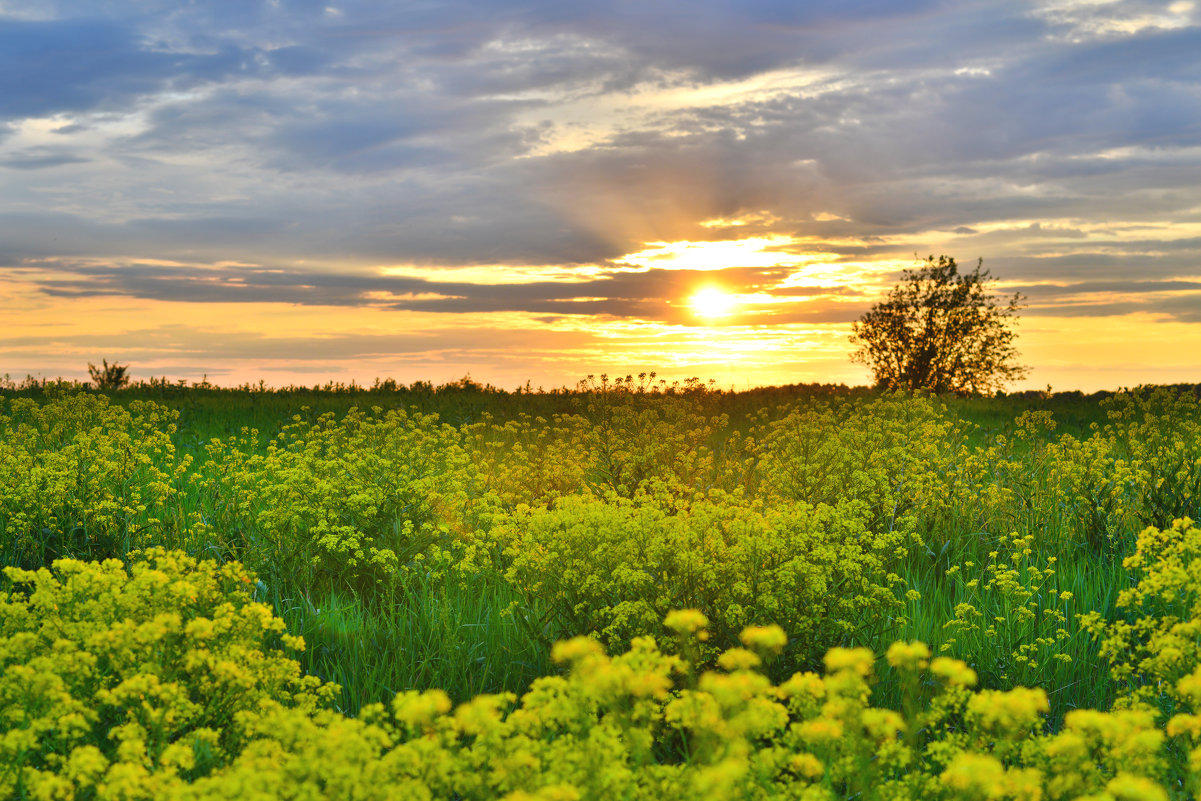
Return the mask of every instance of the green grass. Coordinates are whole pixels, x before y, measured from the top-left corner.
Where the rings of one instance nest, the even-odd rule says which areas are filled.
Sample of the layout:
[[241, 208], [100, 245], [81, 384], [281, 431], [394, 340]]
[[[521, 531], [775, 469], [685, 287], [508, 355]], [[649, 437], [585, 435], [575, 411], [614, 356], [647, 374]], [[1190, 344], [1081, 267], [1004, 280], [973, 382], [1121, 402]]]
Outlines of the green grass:
[[[524, 614], [520, 595], [494, 574], [468, 580], [407, 567], [398, 580], [366, 597], [348, 589], [316, 591], [300, 577], [262, 571], [258, 593], [309, 646], [303, 657], [304, 669], [342, 686], [341, 707], [351, 713], [407, 689], [442, 688], [458, 701], [483, 692], [522, 691], [533, 678], [553, 672], [545, 643], [526, 632], [515, 617]], [[253, 428], [261, 431], [260, 448], [297, 413], [312, 418], [330, 410], [341, 416], [350, 408], [400, 408], [432, 413], [458, 427], [492, 416], [496, 421], [585, 411], [586, 396], [566, 391], [508, 393], [466, 382], [443, 386], [295, 389], [183, 387], [162, 382], [110, 393], [116, 404], [148, 399], [180, 411], [179, 426], [173, 438], [179, 453], [203, 463], [205, 443]], [[960, 603], [973, 602], [986, 620], [1013, 612], [1003, 593], [968, 592], [961, 580], [947, 579], [947, 567], [973, 562], [981, 567], [1009, 529], [1036, 534], [1035, 564], [1056, 558], [1055, 589], [1073, 594], [1067, 608], [1074, 613], [1096, 610], [1108, 619], [1116, 614], [1115, 596], [1130, 581], [1120, 563], [1125, 549], [1103, 554], [1082, 544], [1062, 510], [1033, 504], [981, 532], [969, 525], [975, 510], [955, 510], [899, 567], [904, 586], [921, 594], [905, 606], [905, 621], [885, 628], [880, 641], [864, 642], [880, 654], [892, 639], [920, 639], [937, 648], [949, 638], [946, 625]], [[974, 665], [986, 686], [1006, 687], [1020, 682], [1044, 685], [1052, 699], [1054, 720], [1073, 707], [1107, 708], [1115, 690], [1097, 659], [1097, 644], [1068, 617], [1069, 638], [1059, 647], [1069, 660], [1044, 662], [1035, 671], [1017, 671], [997, 639], [979, 633], [961, 638], [950, 653]], [[1098, 396], [1028, 393], [995, 398], [944, 399], [950, 414], [972, 425], [967, 444], [980, 449], [1013, 432], [1015, 418], [1030, 410], [1051, 411], [1057, 424], [1052, 436], [1086, 437], [1108, 418]], [[705, 415], [728, 415], [727, 427], [710, 438], [717, 443], [732, 430], [748, 432], [758, 411], [814, 399], [835, 404], [869, 395], [865, 389], [799, 386], [738, 393], [692, 393]], [[186, 533], [166, 531], [158, 543], [210, 558], [227, 559], [239, 556], [229, 545], [239, 539], [235, 532]], [[0, 396], [45, 398], [47, 387], [0, 388]], [[203, 505], [192, 487], [178, 498], [184, 516]], [[886, 670], [876, 695], [884, 700], [900, 694]], [[70, 552], [70, 543], [51, 542], [48, 552]], [[0, 518], [0, 544], [12, 540]], [[1006, 631], [1015, 642], [1032, 632]], [[113, 549], [119, 556], [132, 546], [116, 542]], [[8, 551], [0, 556], [11, 564], [16, 558]], [[1013, 458], [1024, 459], [1022, 447], [1016, 447]]]
[[411, 572], [403, 583], [381, 599], [369, 602], [350, 594], [306, 595], [297, 587], [266, 588], [265, 593], [293, 633], [303, 636], [308, 646], [301, 660], [307, 671], [342, 686], [341, 709], [355, 715], [364, 704], [389, 701], [397, 691], [440, 688], [458, 702], [482, 693], [522, 692], [534, 678], [552, 672], [547, 648], [525, 635], [508, 609], [515, 598], [504, 585], [472, 583]]

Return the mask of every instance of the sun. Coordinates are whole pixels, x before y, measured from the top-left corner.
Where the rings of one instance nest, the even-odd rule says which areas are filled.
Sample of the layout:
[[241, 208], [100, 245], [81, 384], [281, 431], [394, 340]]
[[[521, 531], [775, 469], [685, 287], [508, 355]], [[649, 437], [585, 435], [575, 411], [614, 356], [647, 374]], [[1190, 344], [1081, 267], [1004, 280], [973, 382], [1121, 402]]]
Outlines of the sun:
[[707, 287], [694, 294], [689, 300], [689, 304], [697, 315], [708, 318], [715, 318], [729, 315], [737, 305], [738, 301], [736, 297], [715, 287]]

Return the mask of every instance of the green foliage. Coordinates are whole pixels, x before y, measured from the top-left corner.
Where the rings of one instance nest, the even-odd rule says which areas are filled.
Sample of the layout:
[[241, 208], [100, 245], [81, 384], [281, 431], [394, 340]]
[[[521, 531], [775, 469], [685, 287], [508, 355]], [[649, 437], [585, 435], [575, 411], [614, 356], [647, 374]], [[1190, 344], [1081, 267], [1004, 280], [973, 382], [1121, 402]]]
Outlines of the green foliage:
[[886, 301], [877, 304], [853, 325], [852, 343], [858, 346], [851, 359], [871, 368], [878, 386], [893, 389], [926, 390], [938, 393], [988, 394], [1024, 376], [1028, 370], [1015, 364], [1016, 351], [1012, 343], [1015, 335], [1010, 327], [1020, 308], [1021, 296], [1017, 293], [1003, 306], [990, 293], [992, 280], [980, 261], [971, 273], [961, 274], [953, 257], [929, 257], [920, 269], [903, 271], [900, 284], [891, 291]]
[[[551, 671], [548, 647], [530, 640], [528, 634], [506, 610], [521, 598], [500, 577], [464, 569], [464, 563], [456, 562], [453, 576], [434, 570], [423, 572], [411, 569], [387, 592], [360, 596], [334, 592], [325, 594], [284, 582], [263, 587], [263, 595], [272, 601], [291, 631], [303, 637], [309, 647], [298, 657], [307, 671], [342, 686], [338, 707], [352, 713], [371, 703], [390, 700], [397, 690], [415, 687], [438, 687], [460, 702], [484, 692], [520, 691], [533, 679]], [[446, 554], [445, 560], [456, 559], [458, 554]]]
[[1033, 533], [1024, 537], [1014, 534], [998, 544], [981, 566], [971, 561], [948, 568], [947, 575], [956, 588], [954, 616], [943, 625], [946, 636], [938, 650], [973, 660], [980, 675], [991, 685], [1060, 686], [1065, 678], [1061, 665], [1072, 662], [1072, 653], [1081, 651], [1072, 641], [1084, 636], [1077, 620], [1075, 597], [1058, 575], [1056, 556], [1041, 561], [1035, 557]]

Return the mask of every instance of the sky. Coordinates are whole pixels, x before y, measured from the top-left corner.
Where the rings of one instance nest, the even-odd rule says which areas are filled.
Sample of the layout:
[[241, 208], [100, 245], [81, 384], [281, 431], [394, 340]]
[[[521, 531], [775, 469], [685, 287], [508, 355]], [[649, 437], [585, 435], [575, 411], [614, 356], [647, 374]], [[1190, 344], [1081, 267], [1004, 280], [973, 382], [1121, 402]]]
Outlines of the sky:
[[0, 375], [86, 378], [88, 362], [125, 362], [133, 377], [286, 384], [473, 379], [501, 386], [571, 386], [588, 374], [696, 377], [736, 389], [794, 382], [869, 383], [868, 370], [849, 361], [851, 325], [925, 256], [947, 253], [969, 268], [982, 258], [1000, 293], [1025, 295], [1016, 344], [1030, 377], [1013, 388], [1108, 389], [1148, 383], [1201, 382], [1201, 10], [1194, 1], [753, 0], [364, 2], [265, 0], [0, 0]]

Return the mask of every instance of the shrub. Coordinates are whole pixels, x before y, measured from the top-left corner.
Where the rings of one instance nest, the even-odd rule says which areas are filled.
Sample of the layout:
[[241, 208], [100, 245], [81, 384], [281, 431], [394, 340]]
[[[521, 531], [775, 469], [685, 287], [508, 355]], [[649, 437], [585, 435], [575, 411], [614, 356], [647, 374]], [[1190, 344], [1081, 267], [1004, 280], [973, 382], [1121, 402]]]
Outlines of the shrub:
[[553, 508], [524, 509], [495, 533], [506, 544], [507, 580], [525, 596], [527, 609], [545, 611], [532, 628], [534, 635], [552, 639], [570, 632], [593, 632], [613, 648], [630, 644], [637, 635], [661, 632], [660, 622], [669, 610], [684, 607], [700, 609], [711, 622], [714, 648], [732, 645], [743, 626], [778, 622], [790, 636], [799, 658], [813, 658], [831, 644], [865, 634], [861, 629], [883, 626], [886, 612], [896, 604], [890, 566], [904, 554], [900, 534], [868, 532], [857, 518], [831, 506], [797, 503], [781, 509], [759, 507], [717, 494], [673, 509], [668, 499], [604, 500], [586, 496], [562, 497]]
[[544, 505], [563, 495], [573, 494], [588, 487], [589, 465], [594, 453], [591, 427], [586, 419], [578, 415], [554, 415], [549, 419], [522, 414], [515, 419], [497, 423], [487, 414], [481, 422], [464, 427], [464, 441], [481, 484], [494, 494], [504, 509], [511, 510], [522, 504]]
[[1179, 518], [1201, 519], [1201, 403], [1195, 395], [1166, 388], [1157, 388], [1118, 394], [1104, 402], [1110, 422], [1103, 431], [1125, 451], [1141, 494], [1133, 510], [1145, 526], [1167, 527]]
[[222, 531], [239, 535], [241, 540], [229, 543], [234, 554], [278, 575], [305, 577], [310, 586], [366, 591], [395, 577], [399, 569], [434, 544], [473, 531], [472, 509], [486, 512], [486, 502], [469, 493], [469, 463], [456, 428], [440, 423], [437, 416], [395, 410], [382, 414], [378, 407], [370, 414], [352, 408], [342, 419], [329, 412], [308, 423], [298, 414], [266, 448], [266, 454], [257, 454], [257, 432], [246, 431], [242, 437], [210, 443], [199, 482], [206, 516]]
[[862, 404], [853, 403], [834, 407], [821, 403], [797, 407], [756, 431], [759, 474], [765, 495], [790, 502], [861, 507], [864, 524], [872, 530], [904, 530], [917, 532], [921, 523], [927, 528], [947, 502], [957, 459], [962, 456], [964, 426], [950, 417], [943, 405], [928, 397], [890, 394]]
[[1079, 440], [1066, 435], [1048, 449], [1053, 453], [1055, 462], [1051, 479], [1059, 494], [1056, 500], [1070, 518], [1068, 527], [1073, 533], [1074, 543], [1084, 543], [1093, 553], [1109, 558], [1119, 559], [1129, 551], [1140, 525], [1138, 517], [1141, 478], [1123, 454], [1124, 450], [1111, 434], [1096, 430], [1090, 438]]
[[98, 390], [114, 390], [126, 387], [129, 383], [130, 379], [127, 373], [129, 365], [121, 365], [115, 362], [111, 365], [104, 358], [102, 368], [88, 362], [89, 375]]

